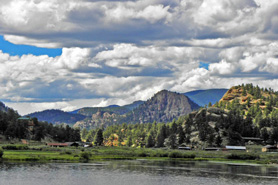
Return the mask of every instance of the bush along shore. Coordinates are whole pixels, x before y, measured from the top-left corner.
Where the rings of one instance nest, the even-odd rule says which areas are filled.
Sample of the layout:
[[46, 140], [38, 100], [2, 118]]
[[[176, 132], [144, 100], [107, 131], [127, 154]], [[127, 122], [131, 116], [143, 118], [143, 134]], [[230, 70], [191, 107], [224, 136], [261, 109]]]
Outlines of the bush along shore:
[[186, 151], [167, 149], [162, 149], [150, 148], [146, 149], [142, 148], [118, 147], [102, 147], [102, 146], [91, 148], [67, 147], [59, 148], [44, 146], [9, 145], [2, 145], [0, 149], [0, 157], [2, 162], [12, 162], [16, 161], [23, 162], [29, 161], [44, 162], [90, 162], [104, 160], [134, 160], [138, 159], [155, 160], [174, 160], [197, 161], [213, 161], [230, 162], [245, 163], [268, 164], [278, 164], [278, 154], [266, 153], [255, 151], [248, 152], [234, 151], [204, 151], [202, 150]]

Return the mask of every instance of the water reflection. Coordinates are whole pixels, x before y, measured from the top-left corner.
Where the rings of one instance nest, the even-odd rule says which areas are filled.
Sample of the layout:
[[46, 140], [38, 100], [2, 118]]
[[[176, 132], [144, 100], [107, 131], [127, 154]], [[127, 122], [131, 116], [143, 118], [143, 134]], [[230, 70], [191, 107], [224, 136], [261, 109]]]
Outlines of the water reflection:
[[135, 161], [112, 161], [91, 163], [65, 164], [59, 164], [55, 163], [47, 164], [37, 164], [24, 163], [26, 164], [4, 163], [0, 164], [0, 185], [13, 184], [44, 185], [48, 184], [87, 185], [91, 184], [98, 185], [98, 184], [107, 185], [111, 184], [116, 185], [121, 185], [130, 184], [135, 185], [150, 184], [154, 185], [183, 184], [265, 184], [277, 184], [278, 180], [278, 167], [272, 166], [274, 167], [257, 165], [244, 165], [226, 164], [206, 162], [188, 162], [166, 161], [150, 161], [139, 160]]

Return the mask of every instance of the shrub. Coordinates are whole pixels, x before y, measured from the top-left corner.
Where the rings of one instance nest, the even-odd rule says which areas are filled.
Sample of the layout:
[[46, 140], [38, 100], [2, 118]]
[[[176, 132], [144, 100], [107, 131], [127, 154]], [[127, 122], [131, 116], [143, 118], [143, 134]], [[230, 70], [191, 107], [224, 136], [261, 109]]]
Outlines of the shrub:
[[90, 152], [85, 152], [87, 151], [83, 152], [80, 154], [80, 158], [88, 161], [92, 155]]
[[160, 150], [156, 150], [151, 153], [151, 157], [168, 157], [169, 153], [166, 151]]
[[28, 146], [24, 145], [6, 145], [1, 147], [4, 149], [7, 150], [27, 150], [30, 148]]
[[183, 154], [183, 158], [190, 158], [194, 159], [195, 157], [195, 155], [193, 154]]
[[65, 155], [63, 154], [71, 155], [73, 153], [70, 151], [64, 151], [59, 153], [61, 154], [59, 155]]
[[261, 158], [257, 155], [251, 154], [239, 154], [233, 153], [225, 157], [228, 159], [232, 159], [243, 160], [252, 160], [259, 159]]
[[0, 147], [0, 157], [1, 159], [4, 153], [4, 150]]
[[137, 153], [137, 156], [140, 157], [146, 157], [150, 155], [144, 151], [141, 151]]
[[181, 152], [173, 151], [174, 152], [170, 152], [168, 155], [169, 158], [183, 158], [183, 154]]
[[195, 158], [195, 155], [193, 154], [188, 154], [176, 151], [172, 151], [174, 152], [170, 152], [168, 155], [169, 158]]

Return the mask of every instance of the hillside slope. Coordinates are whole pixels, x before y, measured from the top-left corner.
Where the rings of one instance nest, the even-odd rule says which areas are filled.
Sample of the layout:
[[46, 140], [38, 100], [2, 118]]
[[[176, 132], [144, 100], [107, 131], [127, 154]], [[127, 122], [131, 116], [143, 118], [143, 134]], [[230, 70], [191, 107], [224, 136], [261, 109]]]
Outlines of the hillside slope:
[[254, 86], [251, 84], [245, 84], [247, 85], [243, 85], [235, 86], [229, 89], [221, 99], [221, 100], [214, 105], [215, 107], [219, 107], [224, 108], [229, 110], [233, 109], [237, 109], [241, 111], [243, 114], [248, 115], [246, 114], [251, 114], [251, 116], [257, 116], [254, 114], [262, 114], [262, 112], [266, 118], [272, 111], [274, 111], [278, 109], [278, 92], [274, 92], [272, 89], [268, 89], [257, 87], [259, 86]]

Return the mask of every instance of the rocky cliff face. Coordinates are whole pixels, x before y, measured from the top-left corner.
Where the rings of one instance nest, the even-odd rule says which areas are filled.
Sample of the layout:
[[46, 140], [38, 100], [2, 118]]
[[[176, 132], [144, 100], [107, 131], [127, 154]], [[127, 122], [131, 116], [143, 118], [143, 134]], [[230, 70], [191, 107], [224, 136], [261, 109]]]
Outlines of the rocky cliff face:
[[142, 123], [155, 122], [153, 121], [160, 122], [169, 122], [176, 118], [176, 119], [181, 116], [188, 114], [194, 110], [198, 109], [200, 107], [185, 96], [185, 95], [169, 91], [163, 90], [154, 95], [152, 98], [141, 104], [136, 108], [123, 115], [101, 111], [99, 111], [91, 116], [91, 118], [78, 122], [74, 125], [82, 128], [87, 127], [85, 128], [90, 128], [102, 126], [107, 126], [115, 124], [126, 123]]
[[112, 125], [117, 123], [117, 121], [121, 115], [118, 115], [114, 113], [111, 114], [107, 112], [98, 111], [89, 118], [85, 119], [81, 121], [76, 122], [76, 125], [75, 123], [74, 127], [87, 128], [98, 128], [104, 126]]
[[188, 114], [194, 110], [195, 110], [199, 108], [199, 106], [193, 102], [187, 97], [185, 95], [165, 90], [163, 90], [154, 95], [154, 96], [143, 104], [141, 105], [132, 112], [132, 122], [138, 122], [143, 123], [156, 121], [159, 122], [167, 122], [171, 121], [175, 118], [177, 118], [180, 116]]

